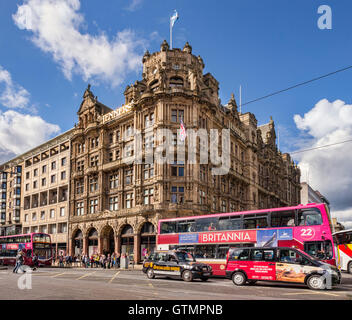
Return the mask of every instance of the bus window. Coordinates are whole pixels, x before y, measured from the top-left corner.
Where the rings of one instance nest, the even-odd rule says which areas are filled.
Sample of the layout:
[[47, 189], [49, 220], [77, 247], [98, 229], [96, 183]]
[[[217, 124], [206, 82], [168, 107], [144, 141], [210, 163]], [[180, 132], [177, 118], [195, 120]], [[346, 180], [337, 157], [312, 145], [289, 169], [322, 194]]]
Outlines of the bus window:
[[177, 224], [177, 233], [195, 232], [195, 226], [194, 228], [195, 221], [193, 220], [185, 220], [183, 221], [178, 221]]
[[195, 248], [195, 258], [209, 258], [214, 259], [216, 255], [216, 245], [196, 245]]
[[238, 230], [242, 229], [242, 217], [240, 216], [232, 216], [234, 217], [230, 217], [230, 220], [231, 226], [229, 230]]
[[216, 258], [219, 259], [226, 259], [226, 256], [229, 249], [229, 245], [225, 246], [222, 245], [218, 246], [217, 251]]
[[256, 228], [264, 228], [268, 227], [267, 216], [268, 215], [266, 215], [261, 214], [256, 216]]
[[219, 217], [218, 226], [218, 230], [231, 230], [231, 222], [229, 218], [230, 217]]
[[320, 211], [316, 208], [312, 208], [310, 209], [302, 209], [298, 210], [298, 225], [300, 226], [304, 226], [321, 225], [322, 223], [322, 217]]
[[248, 216], [244, 216], [243, 227], [245, 229], [255, 229], [256, 227], [256, 222], [255, 215], [246, 215]]
[[170, 233], [176, 233], [176, 222], [174, 221], [170, 221], [168, 222], [163, 222], [161, 223], [160, 232], [161, 234]]
[[213, 231], [218, 229], [218, 218], [214, 218], [201, 218], [196, 220], [195, 222], [195, 226], [196, 232]]
[[271, 212], [271, 227], [291, 227], [295, 226], [295, 212], [294, 210], [291, 210], [287, 211], [279, 211]]

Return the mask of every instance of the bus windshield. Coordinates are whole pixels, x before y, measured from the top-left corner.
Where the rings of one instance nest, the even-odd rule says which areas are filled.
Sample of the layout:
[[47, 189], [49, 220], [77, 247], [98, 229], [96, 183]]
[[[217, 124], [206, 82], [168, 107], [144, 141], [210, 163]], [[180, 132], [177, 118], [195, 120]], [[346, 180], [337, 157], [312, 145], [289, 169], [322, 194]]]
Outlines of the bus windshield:
[[187, 252], [176, 252], [177, 257], [179, 261], [186, 262], [194, 262], [196, 261], [192, 254], [191, 254]]

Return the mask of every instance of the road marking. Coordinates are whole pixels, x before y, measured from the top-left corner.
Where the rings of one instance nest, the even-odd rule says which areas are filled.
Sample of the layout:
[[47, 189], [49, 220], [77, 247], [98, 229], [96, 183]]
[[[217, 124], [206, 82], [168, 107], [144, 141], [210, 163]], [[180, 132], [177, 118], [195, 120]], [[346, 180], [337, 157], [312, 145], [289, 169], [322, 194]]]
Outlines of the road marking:
[[89, 276], [95, 273], [97, 271], [94, 271], [94, 272], [86, 274], [74, 280], [79, 280]]
[[119, 270], [118, 273], [117, 271], [113, 277], [112, 277], [108, 283], [111, 283], [117, 276], [120, 272]]
[[306, 294], [304, 295], [309, 294], [319, 294], [317, 295], [323, 294], [328, 295], [335, 296], [339, 297], [340, 295], [330, 293], [322, 292], [315, 292], [311, 291], [313, 292], [304, 292], [288, 293], [284, 293], [281, 295], [300, 295], [304, 294], [302, 295]]
[[67, 272], [62, 272], [64, 273], [61, 273], [51, 276], [52, 278], [57, 277], [61, 275], [67, 274], [65, 273]]

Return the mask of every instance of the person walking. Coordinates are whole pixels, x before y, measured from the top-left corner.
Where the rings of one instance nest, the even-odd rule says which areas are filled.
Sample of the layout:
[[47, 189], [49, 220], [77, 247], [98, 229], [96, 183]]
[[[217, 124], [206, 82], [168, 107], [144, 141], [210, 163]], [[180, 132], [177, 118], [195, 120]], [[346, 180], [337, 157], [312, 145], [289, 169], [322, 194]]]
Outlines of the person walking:
[[64, 267], [64, 262], [63, 264], [64, 258], [62, 252], [61, 255], [59, 257], [59, 267]]
[[116, 256], [116, 264], [117, 268], [120, 268], [120, 253], [117, 253]]
[[23, 260], [22, 251], [20, 250], [18, 250], [16, 257], [16, 262], [15, 266], [13, 270], [13, 273], [17, 273], [18, 270], [22, 264]]
[[110, 269], [111, 265], [111, 256], [112, 255], [108, 254], [107, 259], [107, 268]]
[[94, 255], [92, 254], [90, 258], [90, 266], [92, 269], [95, 261], [94, 260]]
[[33, 253], [32, 261], [33, 263], [33, 270], [36, 270], [39, 266], [38, 255], [37, 257], [36, 253]]

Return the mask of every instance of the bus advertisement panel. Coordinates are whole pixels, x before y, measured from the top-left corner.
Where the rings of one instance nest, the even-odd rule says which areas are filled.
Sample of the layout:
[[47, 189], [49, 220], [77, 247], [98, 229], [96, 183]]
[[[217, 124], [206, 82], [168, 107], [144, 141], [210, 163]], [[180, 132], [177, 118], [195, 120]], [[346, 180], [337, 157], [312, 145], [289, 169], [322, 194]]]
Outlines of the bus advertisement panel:
[[196, 257], [197, 261], [212, 265], [214, 275], [225, 276], [226, 256], [230, 247], [254, 246], [259, 247], [295, 247], [322, 261], [335, 265], [336, 262], [332, 239], [331, 224], [328, 209], [324, 204], [310, 204], [294, 207], [276, 208], [264, 210], [218, 214], [159, 220], [159, 227], [157, 240], [158, 250], [182, 249], [190, 252]]
[[33, 266], [32, 258], [34, 253], [38, 257], [38, 261], [39, 265], [51, 265], [52, 261], [52, 256], [51, 239], [49, 234], [39, 233], [32, 233], [28, 234], [7, 236], [0, 237], [0, 264], [5, 265], [15, 265], [16, 261], [16, 257], [18, 250], [22, 250], [24, 253], [24, 262], [26, 265]]

